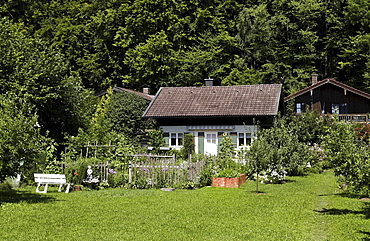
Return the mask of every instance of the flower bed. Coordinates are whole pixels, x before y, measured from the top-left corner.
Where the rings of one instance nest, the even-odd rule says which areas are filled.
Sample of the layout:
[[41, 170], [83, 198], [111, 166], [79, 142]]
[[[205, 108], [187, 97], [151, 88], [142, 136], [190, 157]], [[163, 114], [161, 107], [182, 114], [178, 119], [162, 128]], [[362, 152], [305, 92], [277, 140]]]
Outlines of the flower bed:
[[234, 188], [239, 188], [240, 186], [241, 185], [246, 182], [246, 174], [240, 174], [240, 176], [238, 177], [233, 178], [219, 177], [213, 177], [212, 180], [212, 186], [215, 187]]

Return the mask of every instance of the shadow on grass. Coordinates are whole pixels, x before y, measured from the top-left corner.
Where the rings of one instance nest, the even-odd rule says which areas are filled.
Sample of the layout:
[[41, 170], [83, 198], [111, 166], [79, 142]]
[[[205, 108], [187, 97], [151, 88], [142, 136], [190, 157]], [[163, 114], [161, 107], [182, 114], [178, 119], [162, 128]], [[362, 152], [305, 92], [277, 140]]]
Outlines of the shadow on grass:
[[335, 209], [337, 208], [326, 209], [326, 208], [315, 210], [314, 211], [321, 214], [330, 215], [345, 215], [349, 214], [360, 215], [364, 215], [365, 217], [365, 219], [370, 219], [370, 202], [366, 202], [365, 204], [364, 202], [364, 206], [362, 210], [363, 211], [358, 211], [347, 209]]
[[14, 190], [11, 190], [7, 191], [0, 191], [0, 205], [3, 203], [18, 203], [22, 202], [31, 203], [46, 203], [57, 200], [54, 198], [49, 196], [37, 194], [38, 193], [33, 193], [26, 191]]
[[328, 209], [325, 208], [321, 209], [315, 210], [315, 212], [327, 215], [339, 215], [356, 214], [364, 214], [364, 212], [362, 211], [357, 211], [346, 209], [334, 209], [336, 208]]
[[[345, 215], [349, 214], [360, 215], [364, 215], [365, 217], [363, 218], [368, 219], [370, 218], [370, 203], [368, 202], [369, 203], [365, 203], [365, 206], [362, 211], [358, 211], [347, 209], [334, 209], [336, 208], [329, 209], [325, 209], [325, 208], [317, 210], [313, 210], [316, 212], [325, 215]], [[361, 240], [365, 240], [370, 241], [370, 232], [364, 231], [359, 231], [359, 233], [361, 233], [367, 236]]]

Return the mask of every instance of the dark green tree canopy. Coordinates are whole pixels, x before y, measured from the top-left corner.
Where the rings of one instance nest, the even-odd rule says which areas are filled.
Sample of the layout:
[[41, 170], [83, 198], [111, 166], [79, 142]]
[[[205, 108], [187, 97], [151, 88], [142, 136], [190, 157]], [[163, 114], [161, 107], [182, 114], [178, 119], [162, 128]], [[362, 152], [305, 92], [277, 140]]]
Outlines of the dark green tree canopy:
[[112, 95], [106, 107], [106, 117], [110, 127], [112, 131], [123, 134], [130, 139], [137, 139], [144, 134], [146, 129], [154, 128], [152, 120], [141, 119], [141, 117], [148, 106], [148, 102], [144, 99], [134, 94], [125, 92], [121, 92]]
[[367, 10], [370, 4], [368, 0], [323, 1], [319, 0], [297, 1], [288, 0], [252, 1], [217, 1], [116, 0], [99, 1], [95, 0], [61, 1], [7, 0], [0, 3], [0, 15], [22, 24], [29, 29], [31, 34], [47, 42], [49, 46], [57, 47], [69, 64], [67, 69], [77, 74], [81, 79], [84, 87], [97, 91], [116, 85], [138, 90], [149, 84], [154, 91], [163, 86], [189, 86], [202, 84], [204, 78], [211, 77], [217, 79], [226, 85], [264, 83], [282, 83], [285, 94], [290, 94], [308, 85], [311, 72], [317, 71], [320, 78], [335, 78], [340, 81], [366, 91], [369, 85], [369, 21], [370, 16]]

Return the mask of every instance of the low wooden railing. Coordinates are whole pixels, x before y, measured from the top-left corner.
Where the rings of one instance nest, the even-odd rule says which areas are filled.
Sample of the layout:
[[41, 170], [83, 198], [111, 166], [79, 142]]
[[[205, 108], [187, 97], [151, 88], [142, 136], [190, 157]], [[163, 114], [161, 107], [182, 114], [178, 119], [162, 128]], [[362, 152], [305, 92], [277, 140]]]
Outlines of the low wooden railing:
[[337, 116], [339, 120], [344, 121], [361, 122], [369, 122], [369, 115], [367, 114], [339, 114], [335, 115], [327, 115], [330, 116]]

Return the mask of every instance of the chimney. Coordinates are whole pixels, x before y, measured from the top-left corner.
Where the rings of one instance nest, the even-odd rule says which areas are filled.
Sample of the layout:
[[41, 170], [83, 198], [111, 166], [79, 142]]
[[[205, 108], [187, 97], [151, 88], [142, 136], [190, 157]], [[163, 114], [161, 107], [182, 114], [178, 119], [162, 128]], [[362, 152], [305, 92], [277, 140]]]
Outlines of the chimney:
[[149, 95], [150, 93], [150, 88], [146, 87], [143, 88], [143, 93]]
[[214, 79], [209, 78], [204, 80], [205, 82], [205, 86], [213, 86], [214, 84]]
[[314, 73], [311, 74], [312, 85], [316, 84], [318, 81], [318, 74], [314, 72]]

